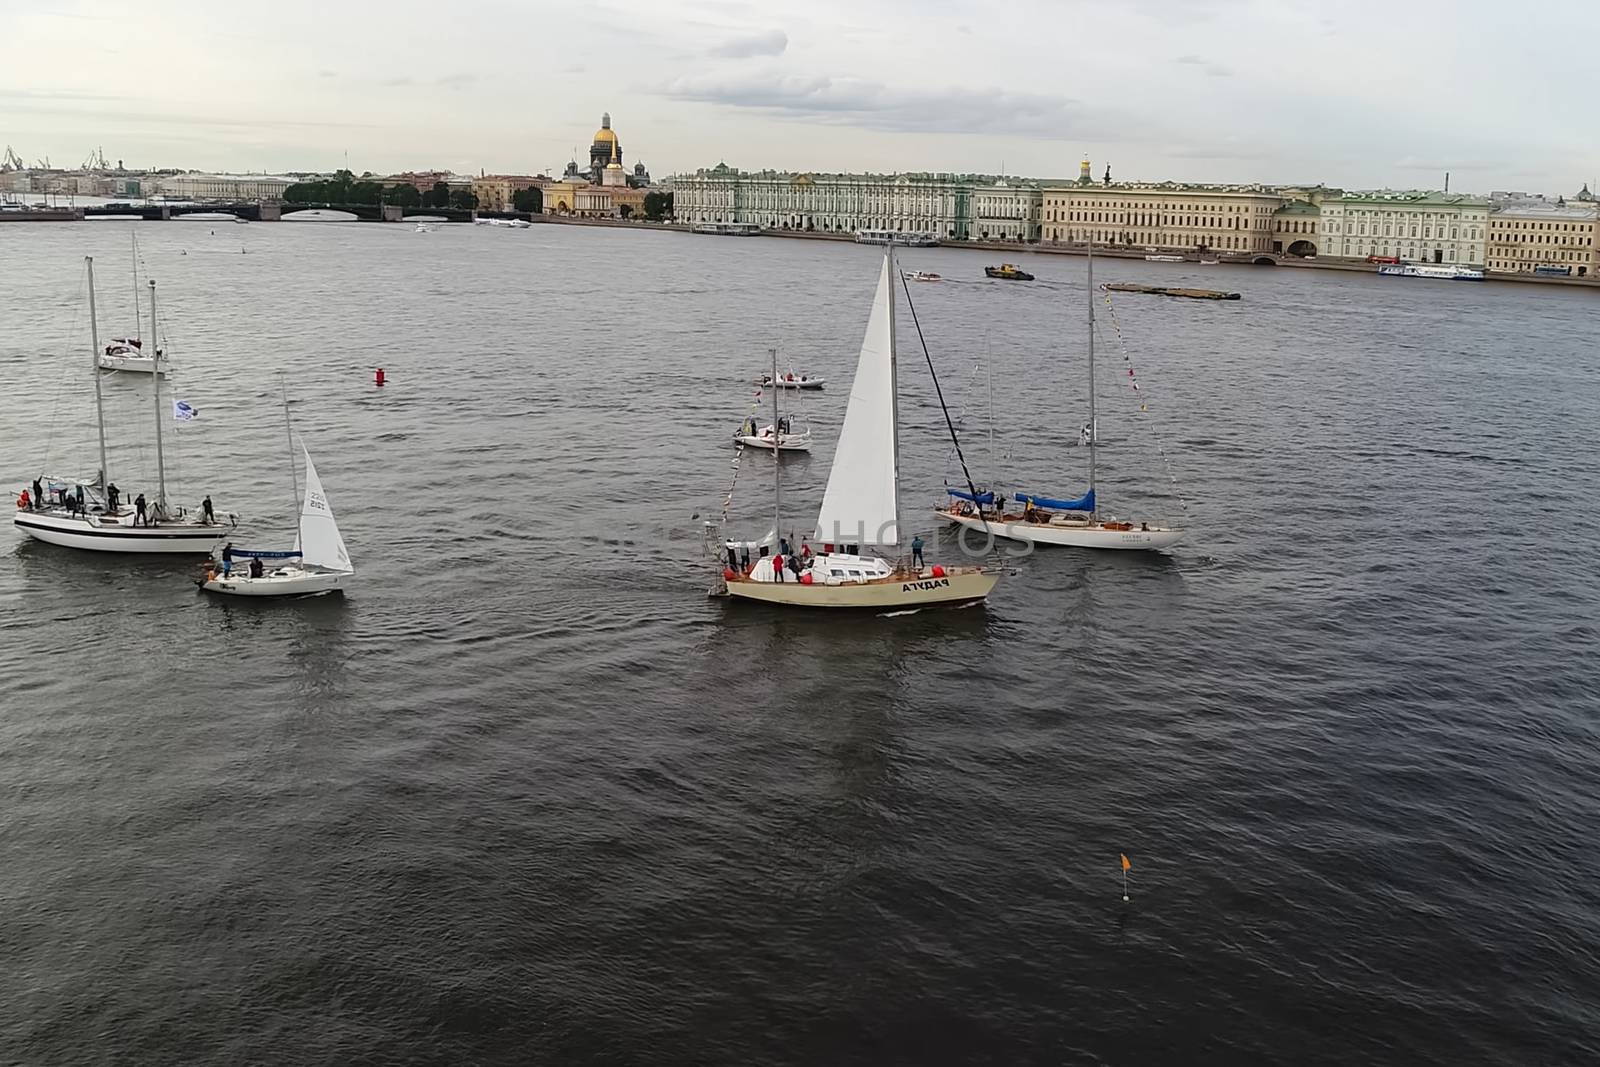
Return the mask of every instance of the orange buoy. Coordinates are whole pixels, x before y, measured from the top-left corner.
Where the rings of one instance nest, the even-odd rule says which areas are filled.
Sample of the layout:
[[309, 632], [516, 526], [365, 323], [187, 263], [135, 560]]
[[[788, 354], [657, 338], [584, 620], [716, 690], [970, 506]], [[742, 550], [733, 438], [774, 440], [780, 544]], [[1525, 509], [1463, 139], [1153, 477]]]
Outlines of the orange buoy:
[[940, 565], [935, 565], [931, 570], [931, 576], [935, 578], [941, 578], [945, 576], [945, 569]]
[[386, 378], [384, 369], [380, 367], [375, 370], [374, 384], [380, 387], [385, 384]]
[[809, 571], [805, 571], [800, 577], [800, 584], [807, 585], [813, 584], [814, 579], [812, 573]]

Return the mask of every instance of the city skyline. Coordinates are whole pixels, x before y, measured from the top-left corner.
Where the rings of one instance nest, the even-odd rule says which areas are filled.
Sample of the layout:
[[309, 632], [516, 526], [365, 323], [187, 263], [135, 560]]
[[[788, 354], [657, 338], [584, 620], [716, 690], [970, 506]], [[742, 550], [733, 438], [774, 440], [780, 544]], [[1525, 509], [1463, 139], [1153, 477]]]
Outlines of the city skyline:
[[[635, 0], [577, 8], [468, 0], [443, 24], [427, 5], [390, 4], [381, 19], [289, 1], [246, 30], [220, 30], [160, 1], [132, 22], [101, 0], [74, 0], [40, 11], [16, 10], [0, 54], [0, 139], [25, 157], [73, 167], [97, 147], [131, 165], [278, 171], [340, 168], [386, 172], [438, 165], [469, 174], [554, 172], [584, 153], [601, 112], [609, 110], [628, 153], [660, 176], [725, 162], [744, 169], [1009, 173], [1045, 178], [1073, 175], [1083, 153], [1129, 180], [1320, 182], [1343, 187], [1439, 187], [1449, 170], [1452, 189], [1570, 192], [1600, 171], [1600, 150], [1586, 134], [1580, 62], [1560, 63], [1548, 22], [1538, 25], [1479, 1], [1398, 7], [1222, 0], [1182, 6], [1147, 0], [1122, 5], [1020, 4], [993, 11], [969, 2], [886, 0], [867, 10], [832, 0], [776, 11], [739, 0], [689, 0], [668, 12]], [[1576, 7], [1561, 12], [1562, 35], [1586, 40], [1600, 14]]]

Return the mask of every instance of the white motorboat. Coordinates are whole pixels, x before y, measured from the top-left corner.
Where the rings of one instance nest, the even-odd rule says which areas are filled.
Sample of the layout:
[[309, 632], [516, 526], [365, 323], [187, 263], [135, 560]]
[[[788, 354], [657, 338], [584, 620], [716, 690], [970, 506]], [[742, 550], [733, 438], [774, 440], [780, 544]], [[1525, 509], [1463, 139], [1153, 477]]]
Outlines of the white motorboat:
[[[26, 508], [18, 506], [13, 525], [29, 538], [50, 544], [93, 551], [136, 553], [205, 553], [238, 522], [236, 516], [226, 512], [219, 518], [203, 509], [193, 512], [168, 504], [162, 428], [169, 416], [164, 408], [160, 374], [152, 374], [156, 421], [156, 457], [159, 491], [155, 501], [146, 501], [142, 493], [129, 503], [111, 479], [106, 440], [92, 257], [86, 257], [91, 341], [94, 354], [90, 369], [94, 382], [99, 449], [100, 472], [94, 479], [62, 482], [52, 480], [51, 492], [41, 493], [43, 480], [36, 480]], [[150, 280], [151, 336], [157, 336], [155, 282]], [[63, 500], [60, 490], [71, 489]]]
[[754, 434], [748, 432], [749, 424], [734, 433], [733, 439], [741, 445], [773, 451], [809, 451], [811, 444], [811, 433], [809, 429], [799, 432], [774, 432], [774, 426], [770, 424], [762, 427]]
[[804, 374], [796, 375], [792, 372], [781, 375], [764, 375], [756, 382], [763, 387], [771, 387], [775, 382], [780, 389], [819, 390], [823, 388], [825, 380], [822, 376], [812, 376]]
[[167, 370], [166, 354], [159, 349], [147, 354], [143, 350], [143, 341], [137, 338], [113, 338], [97, 356], [97, 365], [101, 370], [139, 372], [137, 373], [165, 375]]
[[[824, 549], [817, 555], [805, 555], [803, 566], [779, 556], [761, 556], [748, 571], [733, 568], [730, 552], [719, 589], [734, 598], [790, 607], [829, 609], [855, 608], [895, 613], [922, 607], [984, 600], [1000, 578], [996, 571], [981, 567], [915, 566], [861, 553], [862, 546], [893, 550], [899, 547], [899, 448], [894, 285], [899, 279], [891, 245], [887, 245], [843, 424], [813, 537]], [[774, 464], [774, 530], [782, 530], [782, 464]]]
[[[210, 562], [205, 575], [198, 583], [202, 590], [224, 595], [254, 597], [302, 597], [341, 591], [346, 581], [355, 573], [327, 497], [308, 451], [303, 449], [305, 488], [298, 512], [295, 545], [291, 551], [262, 551], [224, 547], [222, 569]], [[291, 478], [294, 464], [293, 435], [289, 429]], [[296, 501], [300, 502], [300, 486], [295, 484]], [[288, 426], [288, 410], [285, 402], [285, 421]]]
[[923, 271], [906, 271], [902, 274], [907, 280], [919, 282], [936, 282], [942, 280], [942, 276], [938, 273]]
[[1091, 245], [1088, 250], [1088, 337], [1089, 417], [1079, 432], [1077, 444], [1088, 448], [1088, 492], [1076, 499], [1058, 499], [1020, 491], [1013, 496], [1020, 509], [1004, 510], [1005, 499], [990, 491], [947, 489], [952, 503], [937, 512], [949, 522], [1000, 537], [1035, 544], [1122, 550], [1160, 550], [1176, 544], [1184, 536], [1181, 530], [1145, 521], [1125, 521], [1099, 513], [1096, 492], [1097, 453], [1100, 442], [1099, 421], [1097, 416], [1094, 349], [1095, 317]]

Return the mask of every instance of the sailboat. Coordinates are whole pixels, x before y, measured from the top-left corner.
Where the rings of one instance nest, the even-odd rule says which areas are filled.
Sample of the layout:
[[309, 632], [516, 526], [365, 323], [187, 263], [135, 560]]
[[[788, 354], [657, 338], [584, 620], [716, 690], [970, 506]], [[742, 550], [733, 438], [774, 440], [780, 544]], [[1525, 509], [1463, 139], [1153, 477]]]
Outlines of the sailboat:
[[1100, 434], [1096, 412], [1094, 288], [1091, 245], [1087, 261], [1089, 418], [1079, 433], [1078, 444], [1088, 446], [1088, 491], [1079, 498], [1061, 499], [1021, 491], [1012, 496], [1022, 510], [1003, 513], [995, 506], [1005, 499], [990, 491], [946, 489], [953, 502], [938, 513], [952, 523], [986, 531], [996, 536], [1035, 544], [1123, 550], [1160, 550], [1180, 542], [1184, 531], [1159, 524], [1118, 520], [1101, 515], [1096, 492], [1097, 459]]
[[[998, 571], [981, 567], [912, 567], [861, 553], [864, 547], [893, 550], [899, 546], [899, 441], [894, 286], [897, 280], [891, 244], [885, 253], [840, 435], [814, 534], [815, 543], [824, 546], [797, 575], [775, 566], [775, 557], [762, 555], [747, 573], [729, 566], [723, 573], [725, 591], [736, 598], [797, 607], [897, 610], [985, 599], [998, 580]], [[782, 529], [781, 465], [774, 464], [774, 529]]]
[[[156, 454], [159, 490], [156, 500], [146, 509], [144, 519], [114, 485], [107, 459], [106, 433], [99, 360], [100, 348], [96, 312], [92, 257], [86, 257], [92, 351], [90, 369], [94, 381], [100, 469], [95, 480], [49, 480], [63, 489], [62, 499], [52, 504], [35, 492], [28, 508], [17, 509], [13, 524], [28, 537], [51, 544], [96, 551], [142, 553], [205, 553], [226, 531], [226, 525], [204, 515], [168, 506], [162, 429], [166, 418], [158, 373], [151, 373], [156, 423]], [[156, 336], [155, 281], [149, 280], [151, 335]], [[228, 525], [237, 525], [236, 515], [223, 514]], [[74, 485], [77, 491], [69, 496], [63, 490]]]
[[168, 361], [158, 342], [153, 341], [148, 352], [141, 337], [142, 321], [138, 280], [138, 256], [135, 236], [132, 240], [132, 275], [135, 318], [135, 331], [127, 337], [114, 337], [97, 356], [97, 365], [101, 370], [165, 374]]
[[[205, 578], [198, 583], [203, 590], [226, 595], [268, 597], [317, 595], [341, 590], [346, 579], [355, 573], [327, 498], [308, 451], [303, 448], [305, 490], [302, 504], [299, 483], [293, 484], [298, 508], [295, 548], [289, 551], [267, 551], [226, 548], [232, 563], [229, 573], [220, 573], [210, 564]], [[292, 429], [288, 429], [290, 470], [293, 481], [295, 456]], [[285, 401], [285, 424], [289, 427], [288, 407]], [[242, 567], [236, 562], [241, 559], [250, 561]]]

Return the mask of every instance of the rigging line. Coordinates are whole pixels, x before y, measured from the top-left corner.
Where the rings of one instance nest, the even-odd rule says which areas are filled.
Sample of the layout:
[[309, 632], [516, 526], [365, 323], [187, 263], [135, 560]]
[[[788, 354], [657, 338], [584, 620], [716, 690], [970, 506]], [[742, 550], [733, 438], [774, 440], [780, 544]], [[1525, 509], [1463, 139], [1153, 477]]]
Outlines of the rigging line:
[[[965, 429], [967, 399], [973, 387], [978, 369], [982, 366], [982, 360], [975, 362], [964, 387], [962, 405], [955, 421], [958, 432]], [[948, 475], [950, 463], [955, 454], [954, 447], [947, 449], [944, 474], [942, 476], [944, 484], [948, 486]]]
[[[1186, 498], [1177, 480], [1161, 434], [1151, 430], [1151, 437], [1155, 444], [1173, 492], [1183, 512], [1187, 515], [1189, 510]], [[1137, 376], [1132, 374], [1132, 364], [1111, 297], [1110, 292], [1106, 290], [1105, 301], [1120, 352], [1134, 382], [1137, 383]], [[1143, 397], [1143, 390], [1135, 383], [1134, 388], [1140, 395], [1140, 412], [1147, 413], [1146, 403]], [[1091, 428], [1091, 433], [1097, 433], [1097, 428]]]
[[962, 469], [969, 491], [973, 496], [976, 509], [987, 533], [988, 523], [976, 501], [978, 495], [969, 470], [939, 384], [937, 376], [910, 293], [908, 284], [902, 271], [900, 278], [914, 324], [936, 392], [937, 397]]

